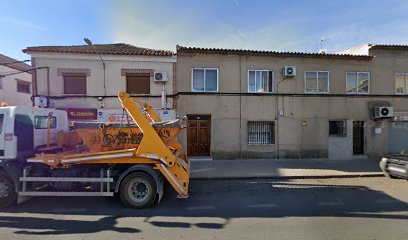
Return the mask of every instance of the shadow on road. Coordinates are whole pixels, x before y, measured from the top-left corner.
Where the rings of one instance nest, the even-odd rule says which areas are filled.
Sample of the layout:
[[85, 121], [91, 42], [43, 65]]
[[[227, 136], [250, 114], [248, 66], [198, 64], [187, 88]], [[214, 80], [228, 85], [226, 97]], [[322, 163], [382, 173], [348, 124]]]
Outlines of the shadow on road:
[[[364, 186], [354, 186], [293, 183], [289, 181], [210, 181], [192, 181], [191, 185], [191, 194], [189, 199], [177, 199], [174, 192], [169, 192], [159, 205], [147, 210], [135, 210], [125, 209], [117, 198], [34, 198], [29, 201], [18, 206], [13, 206], [3, 210], [0, 214], [0, 228], [15, 228], [17, 234], [35, 234], [39, 235], [58, 234], [93, 233], [109, 230], [118, 232], [135, 233], [142, 231], [138, 229], [116, 227], [117, 221], [122, 218], [143, 217], [145, 222], [159, 229], [166, 228], [192, 228], [223, 229], [232, 219], [243, 218], [272, 218], [295, 217], [347, 217], [408, 220], [408, 216], [400, 213], [402, 211], [408, 211], [408, 204], [390, 196], [383, 192], [374, 190]], [[93, 221], [63, 220], [65, 215], [86, 217], [93, 216], [101, 219]], [[51, 217], [35, 216], [37, 214], [52, 214], [56, 217]]]
[[[117, 216], [104, 217], [96, 221], [63, 220], [59, 220], [52, 218], [20, 217], [0, 216], [0, 228], [12, 228], [25, 229], [14, 232], [18, 234], [39, 235], [49, 235], [70, 234], [91, 233], [95, 233], [108, 230], [114, 231], [122, 233], [137, 233], [141, 231], [133, 228], [123, 228], [115, 227], [117, 220]], [[37, 231], [42, 230], [44, 231]]]

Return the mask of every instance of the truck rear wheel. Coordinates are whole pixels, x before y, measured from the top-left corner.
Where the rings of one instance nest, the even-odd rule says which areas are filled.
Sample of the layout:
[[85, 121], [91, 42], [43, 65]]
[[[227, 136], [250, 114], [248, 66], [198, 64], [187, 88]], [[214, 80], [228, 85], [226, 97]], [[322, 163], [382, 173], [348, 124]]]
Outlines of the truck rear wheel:
[[157, 187], [155, 182], [153, 178], [147, 174], [140, 172], [136, 172], [130, 174], [125, 178], [121, 184], [120, 189], [120, 196], [121, 200], [126, 207], [138, 209], [150, 207], [154, 202], [156, 198], [157, 192]]
[[17, 197], [17, 192], [16, 194], [15, 189], [14, 184], [12, 180], [8, 175], [8, 174], [4, 172], [0, 172], [0, 208], [4, 208], [10, 205], [15, 201]]

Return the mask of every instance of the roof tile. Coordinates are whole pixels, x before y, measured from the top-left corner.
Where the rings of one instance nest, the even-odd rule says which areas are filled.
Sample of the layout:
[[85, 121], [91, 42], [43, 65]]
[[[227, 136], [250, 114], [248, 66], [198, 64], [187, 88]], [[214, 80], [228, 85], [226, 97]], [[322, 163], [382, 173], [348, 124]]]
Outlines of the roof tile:
[[42, 46], [28, 47], [22, 50], [24, 53], [39, 52], [44, 52], [67, 53], [91, 54], [122, 55], [137, 55], [160, 56], [172, 56], [175, 54], [171, 51], [167, 50], [163, 50], [144, 48], [135, 46], [130, 44], [120, 43], [114, 44], [95, 44], [91, 46], [87, 45], [63, 46]]
[[328, 53], [317, 53], [295, 52], [288, 52], [269, 51], [257, 50], [235, 49], [208, 48], [186, 47], [177, 45], [177, 53], [191, 53], [214, 54], [227, 54], [246, 55], [269, 56], [292, 57], [299, 57], [322, 58], [335, 58], [346, 59], [365, 60], [369, 60], [373, 58], [373, 56], [363, 55], [342, 54]]

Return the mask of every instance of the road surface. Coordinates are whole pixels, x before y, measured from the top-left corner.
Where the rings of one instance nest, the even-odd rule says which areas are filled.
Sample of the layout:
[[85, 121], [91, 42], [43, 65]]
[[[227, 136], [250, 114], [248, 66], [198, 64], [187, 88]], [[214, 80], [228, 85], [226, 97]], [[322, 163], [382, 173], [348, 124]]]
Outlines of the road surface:
[[282, 239], [348, 239], [408, 239], [408, 181], [380, 177], [374, 178], [287, 180], [203, 180], [191, 182], [191, 194], [189, 199], [176, 199], [176, 194], [169, 189], [159, 206], [145, 210], [132, 210], [123, 208], [118, 199], [112, 198], [34, 198], [20, 205], [4, 209], [0, 213], [0, 239], [95, 239], [99, 240], [112, 239]]

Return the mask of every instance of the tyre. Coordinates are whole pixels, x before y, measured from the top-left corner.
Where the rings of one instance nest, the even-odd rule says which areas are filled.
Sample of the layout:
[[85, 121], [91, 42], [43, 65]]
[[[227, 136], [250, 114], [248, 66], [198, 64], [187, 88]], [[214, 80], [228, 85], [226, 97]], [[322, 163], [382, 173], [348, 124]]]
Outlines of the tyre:
[[155, 182], [153, 178], [149, 175], [145, 173], [140, 172], [136, 172], [128, 175], [122, 182], [120, 186], [120, 198], [122, 202], [126, 207], [138, 209], [150, 207], [155, 201], [157, 194], [157, 187]]
[[387, 177], [392, 179], [396, 179], [398, 178], [394, 176], [389, 174], [388, 172], [383, 172], [385, 177]]
[[0, 172], [0, 208], [4, 208], [14, 203], [17, 197], [17, 192], [16, 194], [14, 183], [7, 173], [3, 172]]

